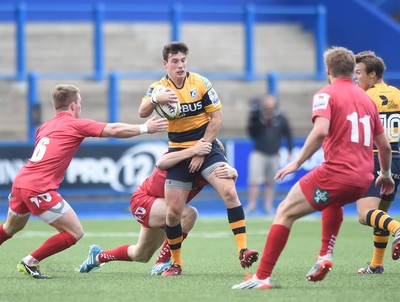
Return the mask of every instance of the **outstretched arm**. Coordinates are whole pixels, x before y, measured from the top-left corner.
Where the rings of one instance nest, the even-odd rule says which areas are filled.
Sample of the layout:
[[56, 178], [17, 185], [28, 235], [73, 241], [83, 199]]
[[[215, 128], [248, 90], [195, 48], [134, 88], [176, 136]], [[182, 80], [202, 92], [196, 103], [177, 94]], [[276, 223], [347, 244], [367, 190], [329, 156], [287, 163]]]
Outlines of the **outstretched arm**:
[[158, 119], [157, 120], [155, 116], [148, 120], [147, 120], [145, 124], [137, 125], [130, 124], [124, 123], [108, 123], [104, 128], [101, 134], [101, 137], [129, 138], [135, 136], [146, 133], [150, 133], [150, 134], [158, 132], [166, 131], [168, 124], [168, 120], [164, 118]]

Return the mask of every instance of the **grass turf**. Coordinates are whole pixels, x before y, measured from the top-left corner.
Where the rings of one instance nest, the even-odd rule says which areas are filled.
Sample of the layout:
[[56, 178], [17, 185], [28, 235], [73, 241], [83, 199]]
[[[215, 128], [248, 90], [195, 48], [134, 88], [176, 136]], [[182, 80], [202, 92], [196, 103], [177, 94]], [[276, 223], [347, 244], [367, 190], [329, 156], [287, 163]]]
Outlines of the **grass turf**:
[[[372, 254], [372, 228], [359, 225], [355, 217], [346, 217], [339, 235], [335, 249], [333, 269], [321, 283], [313, 283], [305, 281], [305, 275], [312, 266], [320, 244], [321, 224], [318, 215], [308, 219], [301, 219], [294, 224], [288, 243], [279, 260], [272, 278], [274, 289], [265, 291], [251, 290], [231, 290], [231, 286], [242, 281], [244, 276], [244, 271], [240, 266], [237, 257], [236, 245], [228, 225], [226, 218], [200, 218], [183, 246], [184, 269], [182, 276], [169, 278], [149, 275], [156, 256], [148, 263], [112, 262], [89, 274], [81, 274], [75, 271], [87, 256], [88, 248], [91, 244], [96, 243], [106, 250], [124, 244], [135, 243], [140, 229], [139, 224], [133, 220], [82, 220], [86, 234], [76, 245], [65, 251], [41, 261], [41, 271], [53, 277], [49, 280], [38, 280], [32, 279], [17, 272], [16, 265], [24, 256], [36, 248], [48, 237], [55, 233], [53, 229], [39, 220], [31, 220], [26, 228], [0, 247], [1, 286], [0, 295], [0, 302], [27, 301], [83, 301], [214, 301], [291, 301], [301, 302], [326, 301], [393, 301], [398, 299], [397, 289], [400, 279], [400, 263], [391, 260], [390, 243], [385, 258], [385, 275], [357, 275], [357, 269], [369, 262]], [[264, 218], [247, 218], [248, 247], [259, 251], [261, 255], [271, 220]], [[258, 265], [257, 262], [248, 272], [253, 273]]]

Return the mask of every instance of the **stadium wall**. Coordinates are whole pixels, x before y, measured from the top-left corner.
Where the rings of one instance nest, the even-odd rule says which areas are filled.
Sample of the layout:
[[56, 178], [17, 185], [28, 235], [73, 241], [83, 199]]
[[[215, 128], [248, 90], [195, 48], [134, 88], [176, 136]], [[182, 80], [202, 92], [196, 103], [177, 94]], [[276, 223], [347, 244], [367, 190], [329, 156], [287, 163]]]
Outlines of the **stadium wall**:
[[[100, 143], [90, 142], [85, 142], [77, 152], [68, 169], [59, 191], [82, 215], [129, 215], [129, 202], [131, 193], [151, 174], [159, 157], [168, 149], [167, 141], [153, 140], [137, 140], [126, 142]], [[8, 197], [13, 180], [22, 166], [26, 163], [32, 152], [32, 146], [28, 144], [9, 144], [0, 147], [0, 219], [4, 219], [7, 213]], [[248, 160], [249, 154], [253, 147], [251, 140], [245, 139], [223, 140], [226, 151], [228, 162], [238, 170], [239, 177], [236, 183], [237, 188], [243, 204], [247, 204], [247, 188]], [[223, 204], [211, 187], [207, 187], [196, 199], [197, 204], [206, 215], [214, 214], [225, 214], [225, 209]], [[324, 159], [321, 149], [295, 173], [288, 176], [281, 182], [277, 183], [277, 191], [283, 194], [303, 175], [312, 169]], [[305, 139], [296, 139], [292, 156], [297, 156]], [[288, 154], [287, 146], [283, 145], [280, 151], [281, 155], [281, 166], [285, 165]]]
[[[114, 144], [88, 142], [83, 144], [72, 161], [59, 191], [72, 206], [81, 218], [102, 218], [106, 217], [123, 218], [131, 217], [129, 203], [131, 194], [153, 170], [157, 160], [167, 149], [167, 141], [151, 140], [135, 140], [129, 143], [112, 143]], [[7, 198], [13, 181], [20, 168], [28, 159], [32, 151], [32, 146], [19, 144], [6, 146], [0, 149], [0, 220], [5, 220], [7, 213], [8, 205]], [[240, 200], [245, 207], [247, 203], [247, 162], [253, 143], [249, 140], [224, 140], [228, 162], [238, 170], [239, 177], [236, 183]], [[211, 187], [207, 187], [190, 203], [197, 208], [201, 216], [226, 216], [226, 210], [221, 200]], [[277, 192], [274, 203], [276, 207], [282, 201], [290, 187], [297, 182], [300, 177], [312, 169], [323, 161], [323, 153], [320, 149], [314, 156], [304, 163], [300, 170], [288, 176], [281, 182], [277, 183]], [[304, 143], [304, 139], [296, 139], [292, 156], [296, 157]], [[287, 147], [283, 145], [280, 151], [281, 155], [281, 166], [285, 165], [288, 153]], [[356, 215], [356, 208], [354, 204], [345, 207], [345, 215]], [[394, 202], [390, 213], [399, 213], [400, 207], [399, 202]], [[265, 215], [262, 208], [262, 202], [258, 202], [258, 215]]]
[[[356, 53], [365, 50], [373, 50], [384, 59], [387, 66], [385, 77], [388, 79], [394, 78], [390, 82], [394, 85], [399, 86], [400, 82], [400, 58], [399, 54], [400, 44], [400, 23], [395, 20], [394, 15], [400, 12], [400, 6], [397, 0], [397, 6], [393, 4], [383, 10], [374, 4], [373, 1], [355, 0], [295, 0], [289, 1], [285, 4], [294, 3], [298, 5], [316, 5], [317, 3], [325, 6], [327, 11], [327, 40], [329, 45], [335, 45], [347, 47]], [[312, 28], [312, 22], [301, 16], [296, 17], [304, 24], [305, 28]]]

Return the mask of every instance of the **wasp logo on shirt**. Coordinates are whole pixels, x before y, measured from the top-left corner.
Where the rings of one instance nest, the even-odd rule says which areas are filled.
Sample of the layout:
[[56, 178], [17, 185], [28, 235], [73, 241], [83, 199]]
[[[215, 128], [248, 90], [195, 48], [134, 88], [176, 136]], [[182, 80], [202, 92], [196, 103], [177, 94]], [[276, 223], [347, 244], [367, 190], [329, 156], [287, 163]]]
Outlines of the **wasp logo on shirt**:
[[388, 99], [385, 95], [381, 95], [378, 97], [382, 100], [382, 104], [383, 106], [388, 104]]

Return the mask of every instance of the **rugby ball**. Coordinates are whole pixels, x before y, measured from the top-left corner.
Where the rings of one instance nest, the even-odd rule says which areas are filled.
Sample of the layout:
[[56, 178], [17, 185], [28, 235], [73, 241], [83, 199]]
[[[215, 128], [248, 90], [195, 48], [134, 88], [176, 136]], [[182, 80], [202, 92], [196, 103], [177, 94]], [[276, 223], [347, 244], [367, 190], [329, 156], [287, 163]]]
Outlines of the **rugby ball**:
[[[155, 108], [156, 111], [159, 116], [167, 118], [169, 120], [173, 120], [179, 117], [180, 113], [180, 105], [178, 101], [177, 103], [173, 103], [169, 104], [158, 103]], [[152, 94], [154, 94], [160, 91], [167, 89], [169, 89], [161, 85], [158, 85], [153, 89]]]

